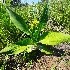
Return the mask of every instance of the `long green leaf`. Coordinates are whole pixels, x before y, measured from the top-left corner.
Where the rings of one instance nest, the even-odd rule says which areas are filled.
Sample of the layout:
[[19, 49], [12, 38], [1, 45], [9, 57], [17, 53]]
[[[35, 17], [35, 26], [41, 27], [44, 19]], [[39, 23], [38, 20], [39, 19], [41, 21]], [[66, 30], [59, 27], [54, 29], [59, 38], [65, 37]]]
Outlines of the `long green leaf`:
[[40, 44], [39, 43], [38, 48], [41, 52], [43, 52], [47, 54], [52, 54], [53, 52], [54, 51], [49, 49], [44, 45]]
[[9, 54], [18, 54], [25, 51], [29, 53], [30, 52], [32, 51], [34, 46], [32, 45], [22, 46], [14, 44], [10, 44], [8, 45], [3, 49], [0, 51], [0, 54], [5, 53], [9, 52], [7, 53]]
[[49, 7], [51, 0], [48, 0], [48, 3], [44, 2], [47, 4], [45, 4], [43, 12], [40, 18], [40, 22], [39, 20], [41, 26], [41, 30], [43, 26], [45, 26], [48, 20], [49, 16], [49, 11], [50, 5]]
[[34, 42], [30, 39], [28, 38], [24, 38], [26, 39], [20, 40], [14, 44], [16, 44], [22, 46], [24, 45], [25, 46], [34, 44], [32, 43]]
[[29, 32], [28, 25], [26, 24], [24, 19], [19, 15], [14, 12], [8, 8], [6, 8], [10, 16], [11, 21], [15, 24], [14, 25], [22, 31], [23, 31], [28, 34], [29, 34]]
[[13, 50], [13, 54], [18, 54], [25, 51], [28, 52], [28, 53], [32, 51], [33, 45], [29, 45], [27, 46], [19, 46], [14, 48]]
[[38, 27], [37, 31], [38, 29], [38, 39], [40, 36], [40, 32], [42, 29], [43, 28], [44, 28], [48, 20], [49, 16], [49, 7], [51, 0], [48, 0], [48, 3], [45, 2], [45, 4], [43, 12], [40, 17], [39, 23], [37, 27]]
[[47, 34], [45, 35], [46, 36], [42, 35], [39, 42], [43, 43], [41, 44], [52, 45], [57, 45], [63, 42], [70, 42], [70, 35], [69, 34], [65, 34], [60, 32], [49, 32], [44, 34]]
[[43, 12], [40, 18], [40, 21], [38, 22], [42, 23], [46, 23], [48, 20], [48, 11], [47, 2], [46, 5], [45, 4]]

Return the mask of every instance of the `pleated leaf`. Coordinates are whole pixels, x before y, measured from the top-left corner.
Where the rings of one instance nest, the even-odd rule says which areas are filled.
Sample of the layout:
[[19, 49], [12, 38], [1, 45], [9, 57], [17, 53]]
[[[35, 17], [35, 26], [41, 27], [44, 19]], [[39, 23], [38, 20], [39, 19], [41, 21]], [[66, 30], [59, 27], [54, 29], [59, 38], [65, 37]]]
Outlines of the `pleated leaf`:
[[44, 34], [40, 37], [40, 41], [39, 42], [43, 44], [50, 45], [57, 45], [63, 42], [70, 42], [70, 35], [69, 34], [65, 34], [60, 32], [48, 32], [47, 34], [46, 32], [44, 36]]
[[7, 10], [10, 16], [11, 21], [13, 22], [16, 27], [16, 28], [20, 29], [20, 30], [25, 32], [25, 33], [29, 34], [29, 32], [28, 25], [26, 24], [24, 19], [19, 15], [14, 12], [8, 8], [7, 9]]

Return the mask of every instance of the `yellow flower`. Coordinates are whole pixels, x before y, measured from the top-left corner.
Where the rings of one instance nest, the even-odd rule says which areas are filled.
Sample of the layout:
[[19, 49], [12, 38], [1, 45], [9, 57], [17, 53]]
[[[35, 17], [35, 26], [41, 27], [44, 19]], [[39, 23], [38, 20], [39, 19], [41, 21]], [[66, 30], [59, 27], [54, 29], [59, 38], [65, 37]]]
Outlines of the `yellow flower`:
[[31, 24], [31, 28], [29, 29], [33, 29], [33, 26], [35, 25]]
[[35, 20], [33, 21], [32, 21], [30, 30], [31, 29], [33, 29], [33, 27], [37, 27], [37, 24], [40, 22], [36, 20]]
[[33, 22], [33, 24], [36, 24], [40, 22], [36, 20], [35, 20], [31, 22]]

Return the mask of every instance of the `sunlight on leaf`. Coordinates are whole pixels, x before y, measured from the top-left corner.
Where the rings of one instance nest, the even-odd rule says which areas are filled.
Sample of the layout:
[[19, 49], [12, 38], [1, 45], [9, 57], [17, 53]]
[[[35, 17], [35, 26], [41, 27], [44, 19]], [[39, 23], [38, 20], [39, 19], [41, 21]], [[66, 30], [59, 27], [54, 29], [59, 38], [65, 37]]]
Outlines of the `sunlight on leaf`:
[[0, 53], [4, 53], [10, 51], [14, 48], [13, 44], [10, 44], [8, 45], [3, 49], [0, 51]]
[[0, 51], [0, 54], [9, 52], [11, 52], [7, 54], [18, 54], [25, 51], [29, 53], [30, 52], [33, 50], [34, 46], [32, 45], [22, 46], [14, 44], [9, 44], [9, 45], [5, 47], [5, 48]]
[[18, 54], [25, 51], [29, 53], [30, 52], [32, 51], [32, 47], [34, 46], [31, 45], [27, 45], [29, 46], [19, 46], [14, 48], [13, 51], [14, 49], [13, 54]]
[[47, 35], [42, 38], [43, 35], [41, 37], [42, 39], [38, 42], [41, 42], [42, 44], [51, 45], [57, 45], [63, 42], [70, 42], [70, 35], [68, 34], [64, 34], [60, 32], [49, 32]]

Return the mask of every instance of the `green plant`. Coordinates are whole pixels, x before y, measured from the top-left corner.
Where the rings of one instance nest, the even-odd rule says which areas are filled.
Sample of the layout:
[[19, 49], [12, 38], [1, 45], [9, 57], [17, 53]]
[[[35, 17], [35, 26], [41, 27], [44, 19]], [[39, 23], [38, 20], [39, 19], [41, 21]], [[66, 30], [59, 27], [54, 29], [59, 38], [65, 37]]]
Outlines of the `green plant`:
[[[12, 23], [8, 14], [4, 5], [0, 3], [0, 46], [1, 46], [5, 47], [7, 44], [8, 43], [14, 43], [15, 42], [19, 39], [23, 32], [16, 28], [13, 23]], [[1, 49], [0, 48], [0, 50], [1, 50]]]
[[10, 16], [11, 21], [13, 22], [16, 27], [17, 28], [24, 32], [23, 36], [25, 34], [30, 36], [30, 39], [29, 37], [25, 38], [22, 40], [18, 40], [17, 42], [8, 44], [5, 48], [0, 51], [0, 53], [5, 53], [18, 54], [25, 51], [29, 53], [30, 52], [33, 50], [38, 49], [42, 52], [45, 52], [46, 54], [50, 54], [53, 52], [49, 50], [48, 50], [46, 46], [41, 46], [41, 44], [40, 43], [48, 45], [57, 45], [61, 43], [62, 42], [70, 42], [70, 35], [68, 34], [64, 34], [60, 32], [55, 32], [51, 31], [45, 32], [47, 31], [42, 32], [42, 33], [41, 35], [41, 31], [45, 26], [48, 20], [49, 14], [48, 15], [49, 11], [49, 6], [50, 0], [47, 2], [49, 3], [45, 3], [44, 9], [42, 14], [41, 14], [39, 22], [37, 19], [36, 19], [32, 21], [28, 26], [23, 18], [22, 20], [22, 17], [18, 15], [14, 12], [8, 8], [6, 8]]
[[[70, 19], [69, 20], [70, 16], [70, 0], [52, 0], [52, 1], [50, 5], [50, 17], [53, 21], [54, 26], [55, 25], [58, 25], [59, 27], [61, 26], [65, 27], [63, 28], [69, 31], [67, 32], [70, 32], [70, 21], [69, 23]], [[58, 5], [59, 5], [59, 6], [58, 7]]]

